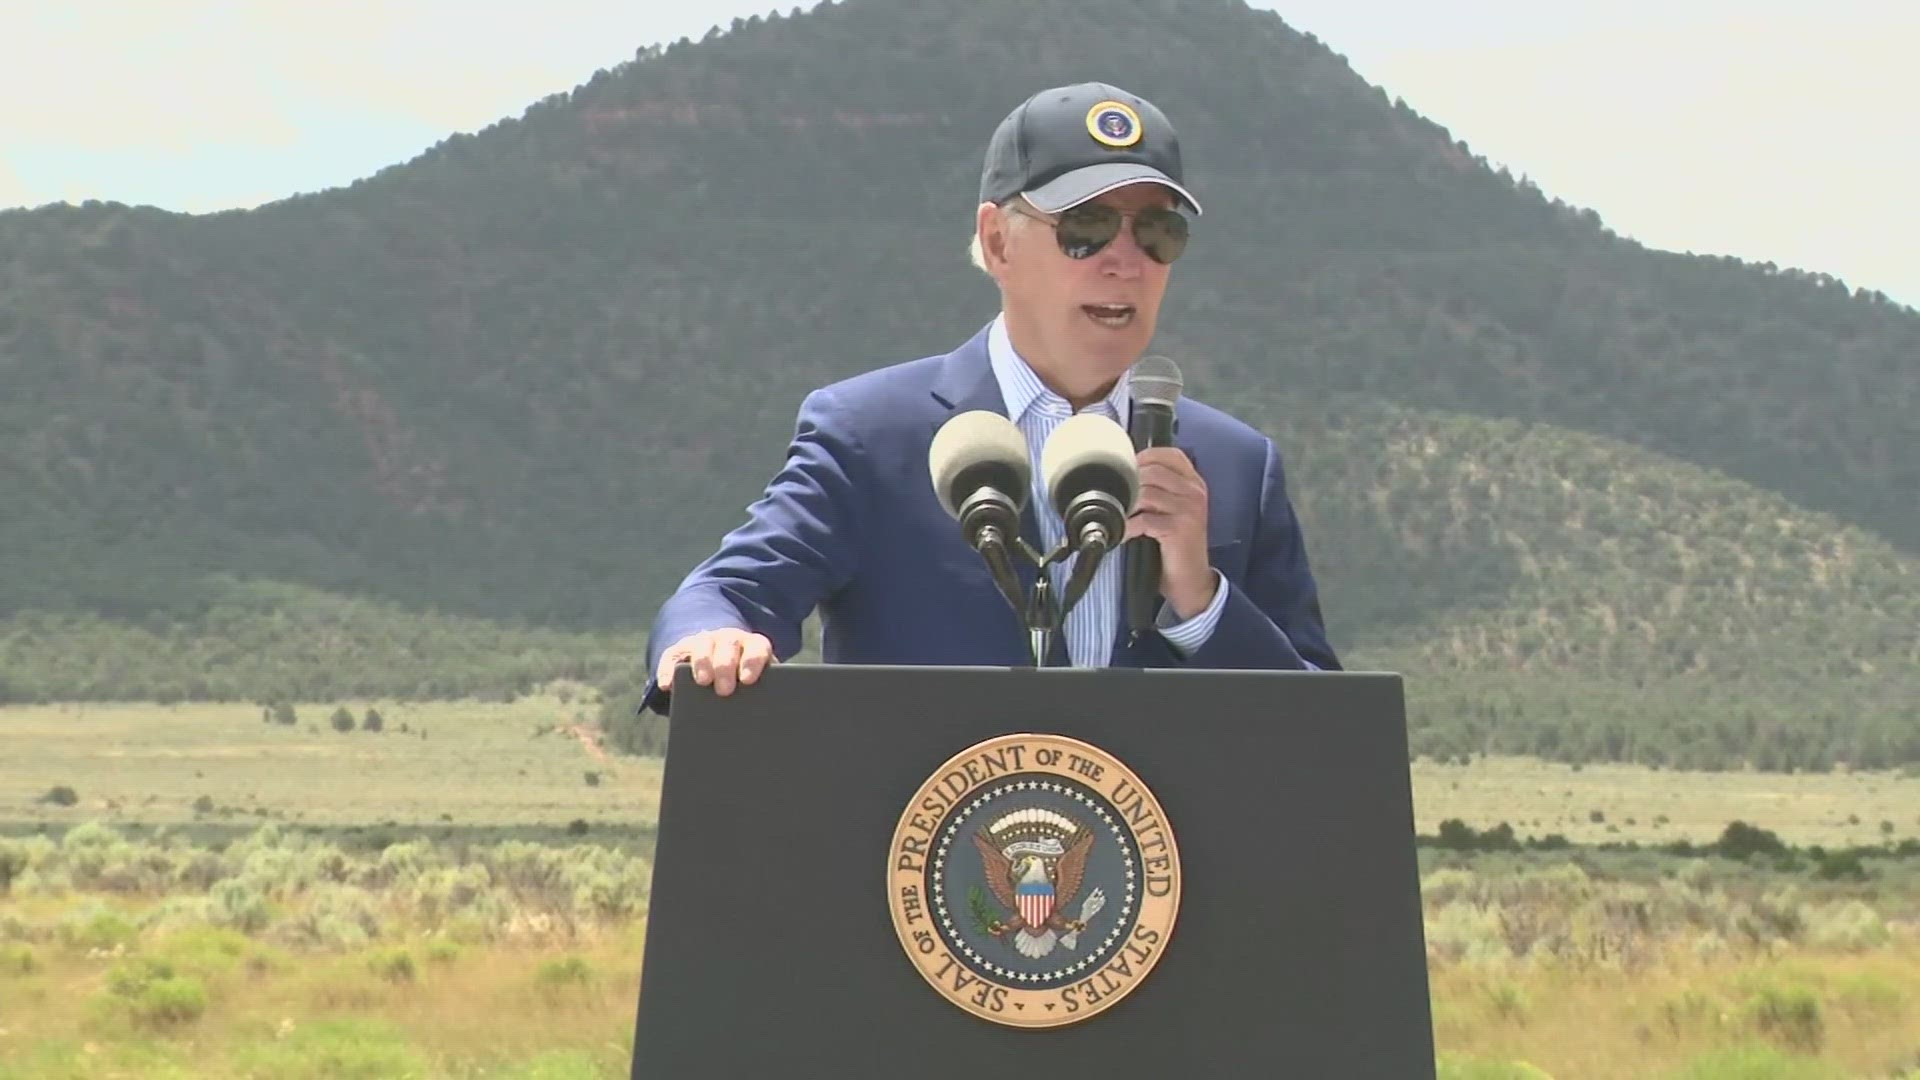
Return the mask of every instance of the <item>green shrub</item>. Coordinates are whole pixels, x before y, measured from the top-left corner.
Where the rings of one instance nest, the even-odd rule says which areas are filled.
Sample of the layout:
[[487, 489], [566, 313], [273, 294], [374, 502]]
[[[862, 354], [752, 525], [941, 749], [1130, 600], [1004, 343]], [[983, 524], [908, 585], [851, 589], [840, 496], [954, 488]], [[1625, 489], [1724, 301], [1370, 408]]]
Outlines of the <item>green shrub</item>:
[[1452, 1054], [1441, 1054], [1437, 1059], [1437, 1080], [1552, 1080], [1551, 1075], [1529, 1063], [1513, 1061], [1501, 1062], [1480, 1060]]
[[1813, 1058], [1785, 1053], [1775, 1048], [1761, 1045], [1744, 1045], [1712, 1051], [1694, 1059], [1672, 1076], [1672, 1080], [1845, 1080], [1846, 1072]]
[[265, 948], [237, 930], [206, 925], [199, 925], [180, 929], [160, 937], [151, 947], [150, 955], [165, 962], [174, 970], [210, 981], [228, 977], [244, 966], [259, 968], [270, 966]]
[[589, 1052], [578, 1050], [555, 1050], [545, 1052], [501, 1075], [506, 1080], [600, 1080], [610, 1074], [610, 1070], [603, 1068]]
[[1776, 833], [1736, 820], [1727, 825], [1716, 845], [1719, 853], [1729, 858], [1745, 861], [1756, 855], [1779, 856], [1790, 854], [1789, 850]]
[[272, 921], [271, 907], [259, 888], [242, 879], [230, 878], [216, 883], [209, 893], [206, 908], [208, 922], [215, 927], [227, 927], [246, 933], [256, 933], [266, 928]]
[[31, 946], [24, 942], [9, 942], [0, 943], [0, 976], [23, 976], [34, 973], [38, 966], [36, 956]]
[[333, 1080], [337, 1078], [422, 1077], [434, 1075], [425, 1057], [408, 1045], [404, 1033], [386, 1021], [341, 1018], [301, 1021], [277, 1038], [239, 1046], [230, 1057], [236, 1075], [270, 1077], [276, 1080]]
[[1700, 991], [1690, 989], [1660, 1001], [1658, 1008], [1659, 1015], [1668, 1035], [1676, 1039], [1685, 1038], [1689, 1033], [1718, 1028], [1721, 1008], [1714, 1000]]
[[542, 963], [536, 973], [536, 982], [541, 986], [549, 989], [589, 985], [595, 978], [594, 972], [588, 961], [577, 955], [569, 955]]
[[26, 846], [15, 841], [0, 839], [0, 897], [8, 896], [14, 878], [27, 868], [29, 861]]
[[375, 954], [369, 958], [369, 968], [378, 977], [386, 981], [396, 983], [411, 983], [417, 978], [417, 968], [411, 953], [404, 949], [390, 949]]
[[1804, 916], [1808, 927], [1807, 942], [1816, 948], [1853, 952], [1883, 947], [1891, 943], [1891, 933], [1885, 921], [1872, 907], [1856, 898], [1841, 903], [1807, 907]]
[[1820, 999], [1812, 989], [1799, 986], [1764, 985], [1748, 1000], [1743, 1011], [1746, 1020], [1759, 1034], [1792, 1049], [1818, 1052], [1824, 1041], [1824, 1024]]
[[209, 1000], [205, 985], [197, 978], [180, 973], [170, 961], [155, 957], [135, 957], [115, 965], [107, 974], [105, 998], [96, 999], [108, 1015], [125, 1015], [141, 1026], [155, 1027], [179, 1024], [198, 1019], [205, 1011]]
[[130, 946], [138, 937], [138, 928], [130, 917], [118, 911], [90, 901], [68, 915], [59, 926], [59, 934], [64, 944], [75, 950], [90, 950], [112, 951]]
[[195, 1020], [205, 1013], [208, 1002], [207, 990], [199, 980], [188, 976], [177, 976], [154, 981], [132, 1000], [132, 1011], [136, 1020], [151, 1026], [169, 1025]]
[[[1876, 974], [1862, 972], [1844, 978], [1834, 987], [1833, 1007], [1864, 1021], [1884, 1023], [1897, 1020], [1906, 1003], [1907, 996], [1900, 985]], [[1920, 1060], [1915, 1061], [1916, 1068], [1920, 1068]]]

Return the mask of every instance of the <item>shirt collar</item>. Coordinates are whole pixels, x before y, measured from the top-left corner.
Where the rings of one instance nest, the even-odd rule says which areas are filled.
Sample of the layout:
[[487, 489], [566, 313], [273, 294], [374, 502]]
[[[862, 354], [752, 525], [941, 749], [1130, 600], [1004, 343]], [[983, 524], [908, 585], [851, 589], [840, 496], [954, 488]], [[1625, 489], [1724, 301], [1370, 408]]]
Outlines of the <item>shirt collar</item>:
[[[1003, 313], [995, 317], [989, 331], [988, 348], [991, 367], [1002, 393], [1009, 417], [1017, 424], [1030, 409], [1036, 408], [1049, 415], [1064, 417], [1073, 412], [1070, 404], [1046, 385], [1013, 347]], [[1129, 407], [1127, 380], [1120, 377], [1106, 397], [1079, 411], [1101, 411], [1117, 423], [1123, 423]]]

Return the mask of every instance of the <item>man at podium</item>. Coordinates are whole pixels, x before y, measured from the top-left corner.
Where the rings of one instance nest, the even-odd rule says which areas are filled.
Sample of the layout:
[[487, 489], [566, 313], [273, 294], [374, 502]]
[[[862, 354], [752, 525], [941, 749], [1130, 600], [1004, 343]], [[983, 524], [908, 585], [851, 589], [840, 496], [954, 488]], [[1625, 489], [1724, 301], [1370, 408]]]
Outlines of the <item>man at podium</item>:
[[[1143, 363], [1173, 266], [1201, 209], [1184, 180], [1180, 145], [1170, 120], [1148, 100], [1108, 84], [1085, 83], [1043, 90], [1015, 107], [991, 134], [983, 168], [971, 256], [1001, 292], [999, 315], [955, 350], [874, 370], [815, 390], [803, 402], [783, 466], [739, 525], [688, 575], [657, 615], [648, 644], [650, 679], [641, 706], [665, 713], [676, 664], [688, 662], [695, 680], [724, 696], [800, 649], [802, 621], [818, 607], [823, 619], [822, 658], [829, 663], [1336, 670], [1301, 527], [1291, 504], [1281, 454], [1269, 437], [1222, 411], [1178, 394], [1178, 368], [1159, 359], [1150, 374]], [[1054, 589], [1076, 596], [1039, 657], [1023, 620], [929, 478], [929, 450], [945, 424], [970, 411], [1005, 416], [1025, 447], [1033, 484], [1019, 508], [1023, 539], [1039, 552], [1058, 549], [1067, 528], [1047, 489], [1046, 444], [1070, 417], [1099, 415], [1132, 434], [1133, 500], [1124, 517], [1126, 545], [1076, 582], [1074, 556], [1046, 568]], [[1172, 423], [1151, 424], [1154, 403]]]

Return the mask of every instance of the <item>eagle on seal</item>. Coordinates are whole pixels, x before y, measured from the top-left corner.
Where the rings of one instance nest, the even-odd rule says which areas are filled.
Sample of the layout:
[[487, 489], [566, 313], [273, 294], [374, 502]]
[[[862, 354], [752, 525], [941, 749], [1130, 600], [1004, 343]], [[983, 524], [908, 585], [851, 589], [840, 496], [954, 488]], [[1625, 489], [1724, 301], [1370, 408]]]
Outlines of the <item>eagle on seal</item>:
[[1015, 950], [1032, 959], [1048, 955], [1058, 943], [1072, 949], [1087, 922], [1105, 901], [1097, 889], [1082, 907], [1080, 919], [1065, 919], [1061, 912], [1078, 896], [1094, 840], [1093, 831], [1080, 831], [1049, 870], [1048, 862], [1039, 853], [1023, 852], [1014, 857], [995, 844], [984, 829], [973, 833], [973, 840], [982, 857], [986, 880], [995, 898], [1013, 913], [1005, 922], [996, 921], [987, 931], [1005, 941], [1010, 937]]

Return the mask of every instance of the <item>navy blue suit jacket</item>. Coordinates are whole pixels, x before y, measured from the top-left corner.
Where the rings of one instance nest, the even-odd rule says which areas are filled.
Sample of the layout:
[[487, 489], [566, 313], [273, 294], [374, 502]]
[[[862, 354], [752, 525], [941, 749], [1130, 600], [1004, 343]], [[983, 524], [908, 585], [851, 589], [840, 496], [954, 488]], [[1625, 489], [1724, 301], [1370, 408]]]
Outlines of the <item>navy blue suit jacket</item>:
[[[799, 651], [803, 619], [820, 608], [824, 662], [1030, 667], [1031, 646], [1022, 622], [933, 493], [926, 460], [933, 435], [952, 416], [975, 408], [1007, 413], [982, 331], [953, 352], [885, 367], [815, 390], [804, 399], [783, 467], [716, 552], [693, 570], [657, 614], [649, 640], [643, 708], [667, 709], [654, 677], [662, 651], [691, 632], [736, 626], [768, 636], [781, 660]], [[1329, 642], [1299, 523], [1289, 500], [1280, 453], [1268, 437], [1219, 410], [1184, 396], [1177, 405], [1178, 443], [1209, 487], [1209, 561], [1225, 575], [1230, 593], [1217, 628], [1206, 643], [1184, 659], [1156, 633], [1131, 641], [1123, 618], [1115, 629], [1114, 666], [1258, 669], [1340, 668]], [[1029, 505], [1025, 533], [1030, 544], [1041, 546]], [[1030, 588], [1035, 571], [1025, 564], [1022, 582]]]

